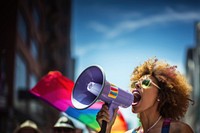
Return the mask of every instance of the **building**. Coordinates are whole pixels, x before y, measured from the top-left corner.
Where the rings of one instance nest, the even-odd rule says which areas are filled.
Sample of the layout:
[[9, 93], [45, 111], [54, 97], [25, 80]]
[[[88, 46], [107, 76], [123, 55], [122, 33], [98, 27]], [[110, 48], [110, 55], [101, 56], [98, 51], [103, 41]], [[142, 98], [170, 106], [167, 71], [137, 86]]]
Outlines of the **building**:
[[188, 49], [186, 57], [186, 73], [187, 77], [193, 88], [193, 91], [191, 97], [195, 102], [195, 103], [192, 107], [191, 105], [185, 119], [192, 127], [195, 133], [196, 132], [200, 132], [200, 114], [199, 116], [200, 110], [200, 22], [197, 22], [195, 25], [196, 38], [195, 47], [191, 48]]
[[71, 55], [70, 34], [71, 0], [61, 0], [57, 1], [53, 0], [5, 0], [1, 2], [0, 14], [1, 12], [0, 25], [0, 60], [1, 64], [0, 75], [0, 127], [0, 132], [7, 133], [11, 133], [16, 126], [17, 125], [27, 119], [30, 119], [39, 124], [44, 132], [50, 132], [52, 126], [58, 118], [59, 113], [57, 110], [31, 95], [28, 90], [32, 88], [42, 76], [53, 70], [57, 70], [61, 72], [66, 76], [73, 80], [74, 76], [74, 61], [75, 61]]

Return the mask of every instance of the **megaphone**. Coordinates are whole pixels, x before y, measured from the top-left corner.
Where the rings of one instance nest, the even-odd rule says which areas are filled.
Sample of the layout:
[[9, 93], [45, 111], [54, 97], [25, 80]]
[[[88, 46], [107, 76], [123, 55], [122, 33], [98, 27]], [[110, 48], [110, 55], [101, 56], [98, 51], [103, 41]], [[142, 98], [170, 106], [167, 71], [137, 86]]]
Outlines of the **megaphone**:
[[133, 102], [134, 97], [131, 93], [127, 92], [112, 84], [107, 81], [106, 82], [106, 77], [102, 67], [95, 65], [97, 66], [91, 66], [85, 69], [80, 75], [76, 81], [73, 89], [72, 96], [72, 102], [73, 106], [77, 109], [86, 109], [90, 107], [92, 105], [98, 100], [104, 101], [108, 105], [109, 109], [110, 119], [112, 118], [114, 111], [114, 109], [118, 108], [120, 106], [124, 108], [126, 108], [130, 106]]

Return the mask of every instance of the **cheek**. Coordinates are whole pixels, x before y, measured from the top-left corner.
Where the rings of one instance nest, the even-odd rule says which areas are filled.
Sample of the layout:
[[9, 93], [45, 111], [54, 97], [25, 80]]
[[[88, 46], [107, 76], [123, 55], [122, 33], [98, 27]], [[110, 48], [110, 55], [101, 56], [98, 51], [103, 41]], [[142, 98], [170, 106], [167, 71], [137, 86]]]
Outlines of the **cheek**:
[[152, 91], [148, 91], [144, 93], [143, 94], [142, 100], [144, 104], [151, 106], [153, 104], [155, 104], [153, 103], [157, 100], [158, 92], [159, 91], [155, 91], [151, 90]]

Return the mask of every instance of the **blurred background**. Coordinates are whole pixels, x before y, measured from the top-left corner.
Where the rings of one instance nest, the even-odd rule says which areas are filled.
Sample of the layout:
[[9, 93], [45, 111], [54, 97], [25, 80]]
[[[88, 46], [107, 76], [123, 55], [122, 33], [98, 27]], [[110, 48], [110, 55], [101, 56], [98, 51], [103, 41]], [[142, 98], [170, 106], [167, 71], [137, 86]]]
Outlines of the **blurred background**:
[[[158, 1], [154, 0], [148, 1], [124, 0], [41, 0], [5, 0], [1, 2], [0, 14], [1, 12], [0, 23], [0, 126], [0, 133], [12, 133], [16, 126], [28, 118], [35, 121], [44, 132], [50, 133], [53, 125], [60, 115], [59, 111], [33, 96], [28, 91], [45, 75], [50, 71], [57, 70], [75, 82], [81, 72], [87, 67], [95, 64], [102, 66], [106, 74], [106, 79], [110, 82], [125, 90], [129, 90], [129, 82], [130, 76], [134, 68], [149, 58], [154, 57], [168, 62], [173, 65], [177, 65], [179, 71], [185, 75], [194, 88], [191, 97], [195, 102], [195, 105], [191, 105], [186, 115], [183, 120], [191, 126], [195, 132], [200, 132], [200, 39], [200, 2], [197, 0], [174, 0]], [[125, 119], [129, 129], [133, 128], [138, 126], [138, 118], [132, 113], [130, 108], [127, 109], [119, 108]], [[88, 132], [85, 126], [72, 118], [76, 125], [85, 132]]]

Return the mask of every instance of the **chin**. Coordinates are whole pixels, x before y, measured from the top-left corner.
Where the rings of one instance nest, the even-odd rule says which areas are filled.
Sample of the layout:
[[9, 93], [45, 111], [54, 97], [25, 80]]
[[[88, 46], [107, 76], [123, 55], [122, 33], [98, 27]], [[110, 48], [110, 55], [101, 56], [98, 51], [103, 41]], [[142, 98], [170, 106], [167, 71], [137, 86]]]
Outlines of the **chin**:
[[138, 113], [137, 108], [132, 106], [132, 112], [134, 113]]

